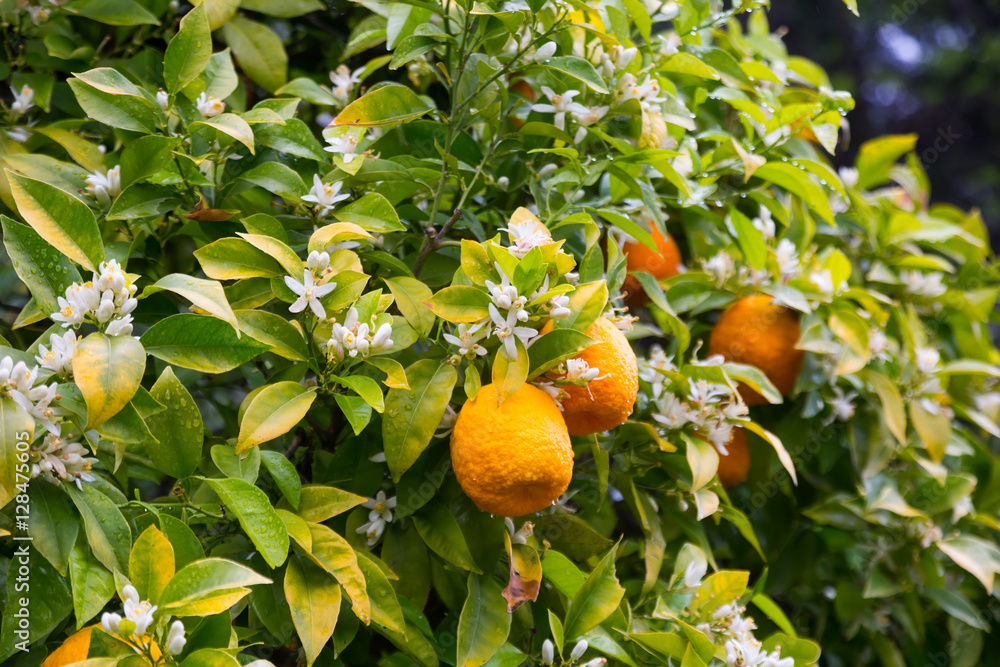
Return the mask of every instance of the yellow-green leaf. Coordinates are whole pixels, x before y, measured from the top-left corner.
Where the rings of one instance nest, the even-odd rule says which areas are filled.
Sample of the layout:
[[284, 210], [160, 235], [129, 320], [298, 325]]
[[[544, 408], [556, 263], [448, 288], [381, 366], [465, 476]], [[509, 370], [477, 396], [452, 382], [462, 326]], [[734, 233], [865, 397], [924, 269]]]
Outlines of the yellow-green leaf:
[[101, 333], [92, 333], [77, 344], [73, 362], [73, 376], [87, 406], [87, 430], [100, 425], [116, 414], [132, 399], [139, 387], [145, 367], [146, 356], [142, 344], [132, 336], [107, 336]]
[[129, 579], [137, 591], [141, 600], [148, 600], [153, 604], [158, 604], [161, 595], [175, 572], [174, 550], [166, 536], [154, 525], [150, 525], [138, 538], [132, 548], [129, 560]]
[[341, 587], [329, 573], [299, 555], [293, 555], [289, 560], [284, 581], [284, 591], [291, 613], [294, 625], [305, 654], [307, 665], [312, 665], [331, 636], [336, 626], [340, 610], [341, 600]]
[[239, 338], [240, 334], [238, 322], [226, 297], [222, 285], [217, 281], [193, 277], [183, 274], [176, 273], [165, 276], [144, 291], [144, 295], [163, 290], [171, 291], [189, 300], [193, 305], [210, 314], [232, 325]]
[[254, 446], [274, 439], [288, 432], [303, 419], [316, 397], [315, 389], [308, 389], [297, 382], [283, 381], [266, 387], [255, 395], [243, 415], [236, 449], [237, 453], [241, 453]]
[[365, 578], [358, 564], [357, 556], [350, 544], [341, 536], [326, 526], [318, 524], [310, 524], [312, 536], [312, 559], [335, 577], [347, 593], [352, 602], [352, 609], [359, 619], [367, 625], [371, 617], [371, 604], [367, 593]]
[[412, 90], [406, 86], [391, 84], [376, 89], [362, 96], [347, 106], [333, 121], [335, 125], [345, 125], [363, 127], [380, 127], [410, 121], [427, 113], [433, 109]]

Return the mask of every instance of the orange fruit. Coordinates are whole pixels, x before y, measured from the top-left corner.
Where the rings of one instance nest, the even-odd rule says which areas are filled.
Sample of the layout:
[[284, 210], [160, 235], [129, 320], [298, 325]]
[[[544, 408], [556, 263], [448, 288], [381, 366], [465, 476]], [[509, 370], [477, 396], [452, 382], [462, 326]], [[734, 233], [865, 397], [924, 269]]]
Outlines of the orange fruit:
[[726, 447], [729, 454], [725, 455], [719, 452], [719, 463], [717, 475], [723, 486], [728, 489], [741, 483], [746, 480], [750, 469], [751, 460], [745, 432], [742, 428], [737, 427], [733, 429], [732, 436]]
[[[592, 381], [585, 388], [569, 385], [562, 387], [568, 396], [562, 402], [563, 414], [569, 433], [575, 436], [584, 436], [609, 430], [623, 424], [632, 413], [638, 389], [638, 373], [636, 356], [624, 334], [609, 320], [602, 315], [584, 332], [598, 342], [583, 350], [576, 358], [586, 361], [589, 366], [599, 370], [599, 379]], [[542, 334], [552, 330], [552, 325], [550, 321], [542, 330]]]
[[623, 245], [623, 251], [626, 255], [627, 274], [623, 286], [627, 293], [626, 300], [630, 307], [639, 307], [648, 302], [648, 298], [644, 292], [641, 285], [633, 274], [637, 272], [647, 272], [658, 280], [677, 275], [682, 261], [679, 249], [675, 241], [668, 235], [662, 234], [654, 223], [650, 223], [652, 230], [651, 235], [658, 248], [655, 252], [643, 243], [627, 240]]
[[511, 396], [498, 405], [496, 389], [492, 384], [483, 386], [473, 400], [467, 401], [460, 411], [451, 438], [450, 446], [453, 469], [462, 488], [481, 510], [500, 516], [515, 517], [539, 511], [549, 506], [563, 494], [571, 481], [573, 468], [573, 453], [565, 421], [555, 401], [541, 389], [526, 383]]
[[94, 624], [83, 628], [67, 638], [57, 649], [47, 656], [41, 667], [62, 667], [75, 664], [87, 659], [89, 651], [90, 637]]
[[[804, 353], [794, 348], [800, 337], [799, 314], [789, 308], [772, 303], [771, 297], [766, 295], [755, 295], [740, 300], [732, 304], [723, 312], [709, 336], [708, 355], [722, 355], [727, 361], [755, 366], [764, 373], [782, 395], [788, 395], [794, 387], [802, 366]], [[741, 383], [739, 387], [740, 395], [749, 406], [763, 404], [767, 401], [758, 393]]]

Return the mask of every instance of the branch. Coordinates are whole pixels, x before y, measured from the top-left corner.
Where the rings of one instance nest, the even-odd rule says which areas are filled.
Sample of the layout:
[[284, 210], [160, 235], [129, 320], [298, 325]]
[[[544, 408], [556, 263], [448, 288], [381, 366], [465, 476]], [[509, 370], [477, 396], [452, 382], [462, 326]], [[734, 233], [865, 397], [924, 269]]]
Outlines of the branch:
[[427, 258], [432, 252], [440, 247], [443, 241], [457, 221], [462, 218], [461, 209], [456, 208], [451, 216], [437, 233], [433, 227], [428, 227], [427, 231], [428, 237], [419, 254], [414, 264], [413, 271], [415, 277], [419, 276], [419, 274]]

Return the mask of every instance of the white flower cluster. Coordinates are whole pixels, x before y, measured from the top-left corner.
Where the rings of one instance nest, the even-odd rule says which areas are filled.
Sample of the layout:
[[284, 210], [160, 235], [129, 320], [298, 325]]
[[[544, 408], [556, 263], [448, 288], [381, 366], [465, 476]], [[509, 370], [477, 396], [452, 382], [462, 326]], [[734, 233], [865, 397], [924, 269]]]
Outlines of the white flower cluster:
[[98, 273], [93, 274], [92, 280], [82, 283], [75, 283], [67, 288], [64, 296], [59, 296], [57, 302], [61, 310], [50, 315], [52, 321], [61, 322], [64, 328], [77, 328], [86, 321], [96, 324], [108, 336], [130, 335], [132, 331], [132, 313], [137, 305], [137, 301], [134, 297], [137, 288], [115, 259], [100, 264]]
[[[107, 612], [102, 615], [101, 623], [103, 631], [125, 641], [138, 653], [149, 653], [152, 640], [147, 634], [154, 621], [154, 614], [158, 607], [147, 601], [140, 601], [138, 591], [130, 583], [122, 589], [124, 619], [120, 614]], [[184, 624], [179, 620], [174, 620], [161, 644], [163, 652], [172, 656], [180, 655], [186, 643]]]
[[374, 319], [371, 323], [359, 322], [359, 315], [356, 308], [352, 307], [347, 313], [342, 324], [333, 321], [331, 335], [326, 344], [328, 353], [332, 353], [337, 360], [342, 360], [348, 357], [355, 358], [359, 356], [363, 358], [387, 350], [393, 346], [391, 323], [387, 322], [375, 328]]
[[685, 396], [667, 390], [663, 371], [677, 371], [670, 358], [665, 356], [662, 350], [654, 348], [649, 359], [640, 364], [640, 378], [651, 384], [651, 392], [656, 411], [652, 417], [670, 431], [692, 430], [702, 435], [715, 446], [721, 455], [728, 455], [727, 444], [731, 441], [733, 426], [748, 419], [748, 408], [736, 393], [727, 386], [702, 380], [688, 379], [689, 390]]
[[[563, 664], [570, 665], [574, 664], [582, 658], [589, 648], [588, 640], [580, 639], [574, 646], [571, 652], [569, 659], [563, 662]], [[553, 643], [550, 639], [546, 639], [543, 643], [541, 651], [541, 663], [546, 666], [555, 664], [555, 647]], [[596, 657], [582, 664], [582, 667], [601, 667], [607, 663], [607, 659], [603, 657]]]
[[30, 456], [32, 467], [31, 478], [42, 476], [51, 482], [57, 484], [62, 480], [72, 480], [82, 491], [82, 482], [92, 482], [97, 479], [90, 472], [98, 459], [86, 456], [87, 451], [84, 446], [61, 435], [48, 433], [40, 446], [33, 447]]
[[106, 207], [111, 205], [112, 201], [121, 194], [122, 190], [120, 172], [120, 166], [116, 166], [108, 170], [104, 175], [98, 171], [93, 172], [85, 178], [86, 186], [87, 191], [97, 199], [101, 205]]
[[58, 397], [56, 383], [35, 385], [39, 376], [37, 367], [30, 368], [22, 361], [15, 362], [8, 356], [0, 360], [0, 398], [10, 398], [27, 412], [50, 433], [58, 435], [61, 427], [56, 423], [56, 410], [50, 406], [51, 401]]
[[393, 518], [392, 510], [396, 507], [397, 497], [386, 498], [386, 494], [380, 490], [374, 499], [370, 498], [361, 505], [370, 510], [369, 521], [356, 529], [356, 533], [366, 535], [368, 547], [375, 545], [381, 537], [387, 525]]
[[35, 357], [41, 367], [52, 371], [55, 376], [71, 377], [73, 357], [75, 353], [77, 343], [79, 339], [75, 331], [69, 330], [62, 335], [56, 334], [50, 334], [49, 348], [42, 344], [38, 346], [39, 354]]

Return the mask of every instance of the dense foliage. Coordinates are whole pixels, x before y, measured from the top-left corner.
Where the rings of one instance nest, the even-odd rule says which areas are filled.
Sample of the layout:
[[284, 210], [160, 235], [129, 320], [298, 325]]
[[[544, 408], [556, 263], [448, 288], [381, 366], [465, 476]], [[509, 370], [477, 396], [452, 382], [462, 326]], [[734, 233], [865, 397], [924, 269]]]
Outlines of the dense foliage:
[[[854, 102], [814, 63], [787, 53], [760, 0], [708, 1], [360, 2], [336, 16], [316, 0], [204, 0], [193, 8], [157, 0], [0, 0], [8, 94], [0, 125], [4, 327], [0, 341], [0, 523], [6, 579], [0, 657], [14, 664], [150, 664], [623, 665], [976, 664], [991, 651], [1000, 502], [998, 355], [988, 334], [1000, 281], [979, 215], [929, 203], [929, 183], [907, 134], [867, 142], [850, 169], [829, 166]], [[571, 439], [575, 459], [568, 491], [540, 512], [509, 518], [481, 512], [452, 472], [449, 448], [457, 413], [484, 388], [508, 398], [530, 381], [557, 402], [597, 381], [601, 369], [578, 362], [600, 317], [628, 336], [639, 359], [638, 394], [629, 420], [613, 429]], [[723, 309], [760, 295], [795, 332], [797, 350], [719, 319]], [[642, 248], [662, 252], [669, 237], [684, 266], [636, 266]], [[748, 435], [750, 472], [719, 482], [742, 436]], [[509, 465], [520, 475], [518, 438], [509, 437]], [[762, 362], [738, 364], [736, 347]]]

